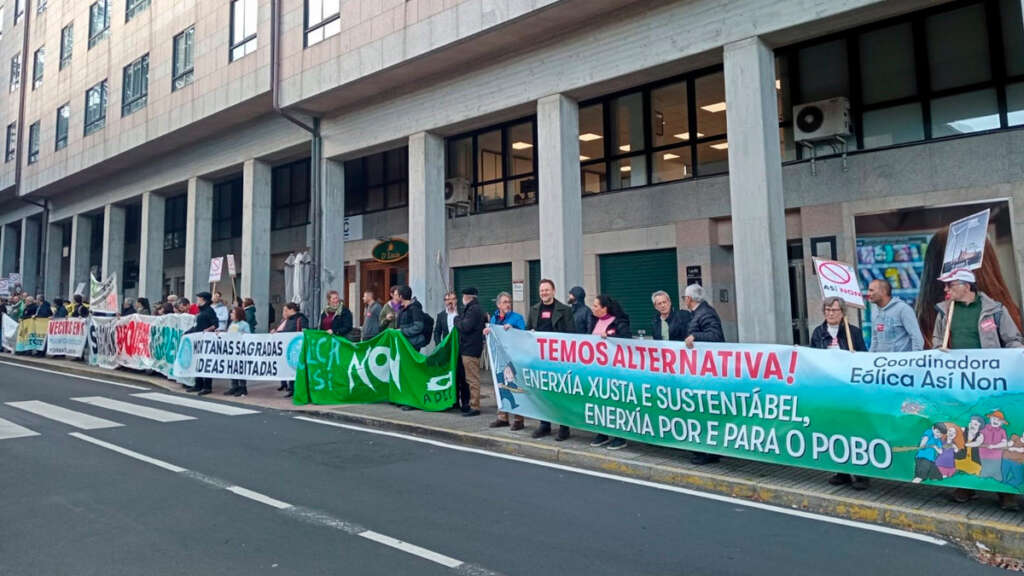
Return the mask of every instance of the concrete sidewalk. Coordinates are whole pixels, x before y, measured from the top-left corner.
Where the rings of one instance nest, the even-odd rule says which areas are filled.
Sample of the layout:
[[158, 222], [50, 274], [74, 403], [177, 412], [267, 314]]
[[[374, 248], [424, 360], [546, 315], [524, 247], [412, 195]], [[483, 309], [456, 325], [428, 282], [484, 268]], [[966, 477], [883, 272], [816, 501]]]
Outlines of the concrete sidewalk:
[[[934, 535], [957, 544], [981, 561], [1019, 570], [1024, 568], [1024, 512], [1006, 512], [999, 509], [994, 495], [986, 494], [967, 504], [955, 504], [949, 498], [949, 489], [873, 479], [871, 489], [858, 492], [847, 486], [833, 487], [827, 483], [830, 473], [724, 457], [720, 463], [703, 466], [690, 465], [687, 452], [635, 443], [617, 452], [588, 446], [594, 434], [574, 430], [569, 441], [555, 442], [552, 436], [537, 440], [530, 437], [537, 423], [528, 419], [526, 429], [514, 432], [507, 428], [489, 429], [496, 410], [489, 379], [484, 381], [482, 416], [467, 419], [456, 412], [434, 413], [402, 410], [389, 404], [333, 406], [295, 406], [278, 391], [276, 382], [249, 383], [249, 396], [237, 398], [220, 394], [230, 385], [227, 381], [216, 381], [211, 398], [277, 410], [311, 413], [369, 427], [384, 428], [504, 453], [610, 473], [804, 511]], [[183, 394], [182, 385], [157, 375], [149, 375], [121, 369], [112, 371], [73, 361], [0, 354], [0, 361], [7, 361], [76, 374], [155, 386]]]

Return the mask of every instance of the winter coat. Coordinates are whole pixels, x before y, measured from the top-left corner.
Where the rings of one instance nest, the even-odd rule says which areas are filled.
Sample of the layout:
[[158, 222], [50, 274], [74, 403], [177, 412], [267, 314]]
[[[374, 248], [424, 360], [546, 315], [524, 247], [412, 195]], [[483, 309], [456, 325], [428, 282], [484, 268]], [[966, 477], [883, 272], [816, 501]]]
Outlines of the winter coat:
[[461, 313], [454, 319], [454, 325], [459, 334], [459, 341], [460, 355], [478, 358], [483, 354], [483, 331], [486, 322], [486, 318], [478, 300], [474, 298], [466, 305]]
[[194, 326], [185, 333], [199, 333], [204, 332], [210, 329], [216, 330], [219, 324], [219, 321], [215, 312], [211, 306], [209, 304], [200, 307], [196, 317], [196, 322]]
[[[669, 340], [676, 341], [682, 341], [686, 339], [689, 333], [688, 330], [693, 315], [687, 310], [671, 310], [667, 321], [669, 328]], [[660, 313], [656, 313], [652, 322], [652, 335], [654, 340], [663, 340], [662, 335], [661, 323], [662, 319]]]
[[412, 347], [418, 351], [428, 343], [429, 335], [424, 333], [424, 327], [422, 306], [415, 298], [406, 307], [401, 310], [397, 317], [398, 322], [396, 328], [399, 329], [409, 342]]
[[[563, 333], [576, 333], [575, 321], [572, 309], [556, 299], [554, 302], [554, 308], [551, 320], [554, 332]], [[540, 310], [542, 303], [539, 302], [531, 307], [527, 320], [526, 330], [535, 330], [540, 316]]]
[[[436, 315], [434, 324], [433, 335], [433, 343], [438, 344], [448, 336], [449, 332], [447, 316], [447, 310], [442, 310]], [[456, 317], [458, 314], [456, 311]]]
[[582, 287], [576, 286], [569, 291], [574, 296], [574, 301], [571, 305], [576, 333], [586, 333], [589, 321], [592, 314], [590, 310], [586, 305], [585, 300], [586, 295], [585, 291]]
[[706, 301], [702, 301], [691, 314], [691, 318], [688, 327], [688, 336], [693, 336], [695, 341], [704, 342], [723, 342], [725, 341], [720, 318], [717, 313]]
[[300, 332], [311, 327], [307, 317], [300, 312], [293, 315], [286, 320], [284, 328], [278, 332]]
[[249, 306], [244, 309], [246, 321], [254, 333], [257, 325], [256, 315], [256, 311], [255, 306]]
[[[811, 347], [821, 349], [828, 349], [831, 342], [832, 338], [828, 331], [827, 321], [815, 328], [811, 338]], [[867, 351], [861, 328], [850, 323], [849, 328], [854, 347], [854, 351], [863, 352]], [[837, 336], [838, 345], [841, 350], [850, 350], [847, 341], [845, 328], [840, 324]]]
[[[334, 316], [329, 329], [337, 336], [348, 337], [353, 328], [353, 319], [351, 311], [345, 306], [342, 306]], [[324, 319], [328, 316], [326, 312], [322, 312], [321, 317], [321, 321], [319, 327], [322, 327]]]
[[[632, 337], [630, 322], [628, 315], [623, 314], [616, 317], [606, 329], [606, 333], [608, 337], [620, 338], [627, 339]], [[587, 333], [592, 334], [598, 321], [597, 317], [591, 314], [588, 323]]]
[[[979, 319], [978, 333], [982, 348], [1024, 348], [1024, 339], [1013, 320], [1002, 304], [982, 292], [978, 292], [976, 297], [980, 298], [982, 307]], [[937, 314], [932, 339], [932, 344], [935, 349], [942, 348], [949, 306], [949, 301], [943, 301], [936, 305]]]
[[49, 302], [44, 300], [38, 304], [37, 310], [35, 316], [37, 318], [51, 318], [53, 315], [53, 311]]
[[380, 315], [382, 307], [378, 302], [374, 301], [368, 307], [361, 333], [361, 340], [369, 340], [381, 332], [380, 321]]

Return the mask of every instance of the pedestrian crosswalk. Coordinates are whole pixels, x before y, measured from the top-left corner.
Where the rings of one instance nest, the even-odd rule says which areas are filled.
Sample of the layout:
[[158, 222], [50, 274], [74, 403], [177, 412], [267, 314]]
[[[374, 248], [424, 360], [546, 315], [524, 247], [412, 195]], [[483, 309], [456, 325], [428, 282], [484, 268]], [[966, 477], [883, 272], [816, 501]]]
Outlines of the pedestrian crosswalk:
[[[108, 418], [120, 418], [110, 412], [162, 423], [172, 423], [195, 420], [195, 416], [144, 404], [149, 401], [226, 416], [236, 416], [260, 413], [254, 410], [170, 394], [154, 393], [133, 394], [139, 401], [127, 401], [105, 396], [71, 397], [66, 402], [33, 400], [5, 402], [4, 406], [15, 409], [5, 416], [11, 417], [18, 412], [28, 413], [47, 421], [54, 422], [81, 430], [92, 430], [122, 427], [126, 424]], [[23, 420], [19, 423], [0, 417], [0, 441], [42, 435], [34, 429], [35, 424]]]

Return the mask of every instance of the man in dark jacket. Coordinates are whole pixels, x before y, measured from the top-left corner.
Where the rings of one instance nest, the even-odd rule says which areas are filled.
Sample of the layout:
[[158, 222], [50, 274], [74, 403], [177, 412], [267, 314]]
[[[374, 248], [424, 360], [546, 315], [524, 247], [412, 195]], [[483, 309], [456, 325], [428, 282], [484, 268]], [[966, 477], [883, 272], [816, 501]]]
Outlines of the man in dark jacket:
[[408, 286], [399, 286], [398, 291], [401, 308], [397, 320], [397, 326], [393, 326], [401, 331], [413, 348], [418, 351], [426, 345], [430, 336], [424, 333], [424, 326], [422, 305], [412, 295], [412, 289]]
[[[454, 321], [458, 314], [457, 294], [453, 291], [448, 291], [444, 297], [444, 309], [437, 314], [434, 324], [433, 341], [435, 345], [439, 345], [455, 327]], [[452, 408], [459, 408], [463, 414], [471, 411], [470, 404], [470, 394], [461, 357], [456, 366], [456, 398]]]
[[[301, 311], [300, 305], [294, 302], [290, 302], [285, 305], [283, 312], [283, 316], [285, 321], [283, 328], [279, 332], [302, 332], [304, 329], [311, 328], [307, 317]], [[286, 389], [285, 397], [292, 397], [294, 392], [294, 381], [283, 381], [279, 390]]]
[[469, 402], [470, 410], [462, 416], [471, 417], [480, 415], [480, 362], [483, 350], [483, 332], [486, 322], [486, 317], [478, 301], [478, 290], [474, 287], [468, 287], [462, 290], [463, 310], [454, 320], [454, 326], [458, 330], [460, 359], [464, 369], [466, 381], [469, 391]]
[[576, 333], [586, 333], [588, 330], [588, 325], [591, 315], [591, 311], [586, 304], [585, 300], [586, 296], [585, 290], [580, 286], [575, 286], [569, 290], [568, 303], [572, 309]]
[[[555, 299], [555, 286], [553, 281], [549, 279], [542, 279], [538, 285], [539, 302], [531, 307], [525, 328], [530, 331], [545, 332], [575, 333], [575, 319], [571, 308]], [[532, 434], [532, 438], [539, 438], [549, 435], [551, 431], [551, 423], [547, 421], [541, 421], [537, 430]], [[555, 441], [562, 441], [570, 437], [570, 431], [568, 426], [560, 425]]]
[[[196, 300], [199, 307], [199, 312], [196, 317], [196, 324], [186, 332], [186, 334], [193, 333], [212, 332], [216, 330], [218, 325], [218, 319], [216, 314], [210, 306], [211, 296], [210, 292], [201, 292], [196, 295]], [[194, 386], [188, 387], [185, 389], [190, 392], [197, 392], [199, 396], [212, 393], [212, 378], [196, 377]]]
[[[684, 294], [685, 308], [692, 313], [688, 329], [689, 334], [685, 337], [685, 344], [687, 348], [694, 348], [694, 342], [724, 342], [724, 335], [722, 330], [721, 321], [717, 313], [704, 299], [704, 288], [700, 285], [695, 283], [686, 287]], [[699, 452], [692, 452], [690, 463], [697, 465], [703, 465], [718, 462], [721, 458], [716, 455]]]
[[53, 317], [53, 311], [50, 304], [42, 295], [37, 295], [37, 309], [35, 315], [36, 318], [49, 318]]
[[656, 311], [652, 324], [652, 335], [654, 340], [662, 340], [683, 341], [687, 338], [689, 325], [693, 314], [688, 310], [677, 310], [673, 307], [670, 296], [664, 291], [659, 290], [652, 295], [652, 301]]
[[55, 298], [53, 305], [54, 311], [54, 316], [52, 317], [59, 319], [67, 317], [67, 309], [64, 302], [62, 298]]

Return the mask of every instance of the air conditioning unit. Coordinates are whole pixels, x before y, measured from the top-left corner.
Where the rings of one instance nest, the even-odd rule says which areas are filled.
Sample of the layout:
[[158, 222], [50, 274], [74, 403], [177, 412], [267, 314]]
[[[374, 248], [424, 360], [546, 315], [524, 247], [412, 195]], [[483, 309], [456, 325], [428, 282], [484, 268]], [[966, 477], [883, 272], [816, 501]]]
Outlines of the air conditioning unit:
[[840, 138], [851, 136], [850, 107], [848, 99], [844, 97], [838, 97], [794, 106], [793, 114], [794, 122], [794, 141], [799, 142], [810, 142]]
[[450, 178], [446, 181], [445, 188], [445, 204], [451, 206], [468, 206], [470, 203], [470, 190], [469, 181], [465, 178], [457, 177], [455, 178]]

